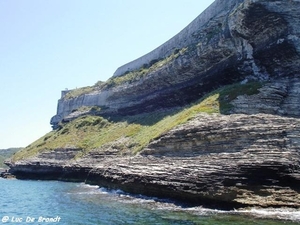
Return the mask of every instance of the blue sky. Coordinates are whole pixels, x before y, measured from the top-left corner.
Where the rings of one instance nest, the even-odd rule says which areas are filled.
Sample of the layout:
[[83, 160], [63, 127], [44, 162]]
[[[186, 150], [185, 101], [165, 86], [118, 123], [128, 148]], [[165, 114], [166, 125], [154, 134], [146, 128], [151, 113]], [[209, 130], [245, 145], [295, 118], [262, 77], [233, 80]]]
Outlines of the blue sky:
[[60, 97], [60, 92], [66, 88], [71, 89], [78, 87], [93, 85], [99, 80], [104, 81], [111, 77], [118, 67], [143, 55], [162, 44], [180, 31], [214, 1], [212, 0], [203, 1], [197, 0], [162, 0], [141, 1], [135, 0], [0, 0], [0, 70], [1, 84], [0, 93], [1, 97], [0, 108], [1, 127], [0, 132], [0, 149], [12, 147], [25, 147], [51, 130], [49, 122], [51, 117], [56, 114], [57, 101]]

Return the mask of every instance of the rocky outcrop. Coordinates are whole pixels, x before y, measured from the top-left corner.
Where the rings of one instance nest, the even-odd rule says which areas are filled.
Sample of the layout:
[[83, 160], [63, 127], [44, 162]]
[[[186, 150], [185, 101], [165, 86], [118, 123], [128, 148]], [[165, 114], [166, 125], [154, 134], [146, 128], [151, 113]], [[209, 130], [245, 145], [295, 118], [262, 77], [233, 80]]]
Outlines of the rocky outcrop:
[[164, 197], [170, 197], [200, 204], [214, 204], [220, 206], [224, 205], [237, 207], [242, 205], [279, 206], [287, 206], [300, 207], [299, 191], [300, 173], [299, 162], [299, 134], [300, 130], [299, 119], [293, 119], [263, 114], [253, 115], [254, 116], [238, 115], [223, 116], [217, 115], [211, 116], [201, 115], [186, 124], [176, 128], [151, 143], [139, 156], [116, 161], [112, 160], [100, 164], [91, 171], [87, 179], [88, 182], [100, 184], [115, 184], [115, 187], [121, 187], [130, 192], [149, 194]]
[[[227, 96], [220, 96], [219, 101], [226, 101], [229, 115], [211, 114], [199, 114], [187, 122], [158, 136], [136, 155], [130, 153], [130, 146], [124, 144], [125, 151], [117, 147], [129, 139], [127, 135], [85, 153], [83, 149], [72, 147], [64, 147], [43, 151], [24, 159], [8, 163], [11, 168], [10, 172], [20, 178], [57, 179], [61, 180], [82, 181], [111, 188], [119, 188], [129, 192], [171, 198], [186, 202], [220, 208], [233, 208], [249, 206], [276, 207], [300, 207], [300, 97], [300, 49], [299, 16], [300, 2], [295, 0], [288, 1], [260, 0], [216, 0], [213, 5], [177, 36], [170, 41], [151, 53], [119, 69], [114, 77], [104, 84], [90, 88], [88, 92], [75, 97], [66, 97], [70, 92], [64, 93], [58, 104], [57, 116], [53, 117], [51, 123], [56, 128], [60, 122], [68, 122], [83, 115], [119, 116], [183, 106], [196, 100], [217, 87], [237, 82], [244, 83], [255, 80], [261, 83], [261, 88], [250, 95], [235, 93], [237, 97]], [[97, 105], [100, 110], [90, 108]], [[128, 74], [123, 72], [129, 68]]]
[[300, 100], [299, 96], [300, 90], [300, 78], [281, 78], [274, 81], [266, 83], [261, 87], [257, 95], [241, 95], [231, 102], [234, 106], [232, 112], [233, 113], [255, 114], [260, 113], [274, 114], [291, 117], [300, 117], [300, 110], [299, 112], [300, 104]]
[[11, 171], [18, 177], [25, 177], [83, 181], [111, 188], [120, 188], [131, 193], [136, 193], [171, 198], [187, 202], [221, 208], [228, 208], [246, 206], [268, 206], [277, 207], [281, 206], [300, 207], [299, 189], [300, 185], [300, 157], [299, 153], [300, 133], [300, 119], [264, 114], [251, 115], [235, 114], [226, 116], [201, 114], [187, 123], [176, 128], [154, 140], [138, 156], [121, 156], [116, 149], [107, 149], [103, 151], [93, 151], [79, 159], [74, 158], [80, 149], [58, 149], [51, 152], [45, 152], [31, 159], [16, 162], [12, 167]]
[[299, 110], [300, 106], [299, 97], [300, 83], [298, 78], [281, 78], [275, 81], [266, 83], [260, 88], [258, 93], [253, 95], [241, 95], [232, 101], [233, 108], [230, 115], [210, 114], [200, 114], [188, 122], [169, 131], [152, 140], [146, 148], [137, 155], [122, 156], [125, 152], [118, 147], [127, 141], [125, 137], [115, 143], [109, 143], [82, 156], [82, 148], [64, 148], [41, 152], [36, 156], [10, 164], [11, 172], [19, 178], [53, 179], [85, 182], [111, 188], [121, 189], [128, 192], [175, 199], [181, 201], [217, 208], [223, 208], [227, 209], [250, 206], [273, 207], [300, 207], [299, 189], [300, 183], [300, 125]]
[[159, 109], [181, 106], [196, 100], [201, 96], [217, 87], [235, 82], [254, 79], [265, 80], [282, 76], [299, 77], [300, 53], [299, 15], [300, 1], [240, 0], [216, 0], [211, 6], [185, 29], [176, 36], [153, 52], [123, 67], [119, 71], [123, 71], [125, 67], [135, 74], [117, 72], [117, 76], [113, 77], [105, 84], [95, 88], [88, 93], [70, 98], [62, 97], [58, 103], [57, 114], [52, 118], [51, 123], [54, 127], [66, 117], [75, 110], [83, 106], [92, 106], [96, 105], [102, 108], [102, 114], [119, 114], [124, 115], [141, 113]]
[[1, 178], [8, 179], [12, 179], [16, 177], [10, 173], [6, 172], [1, 172], [0, 175]]

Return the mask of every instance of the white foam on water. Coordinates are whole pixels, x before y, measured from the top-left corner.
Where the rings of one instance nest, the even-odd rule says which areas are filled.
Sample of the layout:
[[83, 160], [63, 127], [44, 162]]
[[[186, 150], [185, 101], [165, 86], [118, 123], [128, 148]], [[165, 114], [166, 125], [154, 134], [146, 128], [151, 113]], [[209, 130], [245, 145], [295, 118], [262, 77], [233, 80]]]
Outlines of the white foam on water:
[[185, 207], [175, 203], [174, 201], [167, 199], [161, 199], [156, 197], [152, 197], [141, 195], [136, 195], [130, 194], [118, 189], [110, 189], [102, 187], [95, 185], [90, 185], [82, 183], [78, 186], [83, 190], [75, 194], [88, 194], [103, 195], [113, 199], [113, 200], [128, 204], [141, 205], [151, 210], [163, 210], [188, 212], [197, 215], [202, 216], [206, 216], [222, 214], [227, 215], [225, 214], [232, 215], [230, 214], [240, 215], [251, 216], [259, 218], [272, 219], [287, 220], [291, 221], [300, 222], [300, 211], [296, 209], [286, 208], [277, 209], [273, 208], [262, 209], [258, 208], [253, 208], [229, 211], [205, 208], [201, 206], [191, 207]]
[[97, 189], [100, 187], [97, 185], [92, 185], [84, 183], [79, 183], [78, 182], [77, 187], [82, 188], [84, 188], [89, 189], [87, 188], [92, 189]]
[[109, 189], [102, 187], [101, 187], [97, 190], [102, 194], [103, 194], [118, 195], [116, 196], [121, 195], [124, 193], [122, 190], [116, 189], [118, 190], [113, 189]]
[[78, 189], [74, 190], [67, 194], [73, 194], [84, 195], [88, 195], [99, 194], [99, 186], [95, 185], [91, 185], [83, 183], [79, 183], [77, 186]]
[[245, 210], [235, 210], [235, 212], [243, 214], [249, 214], [258, 217], [265, 218], [269, 218], [285, 220], [289, 220], [297, 222], [299, 221], [300, 223], [300, 213], [299, 209], [283, 208], [277, 208], [279, 209], [273, 208], [260, 209], [258, 208], [251, 208], [253, 209]]

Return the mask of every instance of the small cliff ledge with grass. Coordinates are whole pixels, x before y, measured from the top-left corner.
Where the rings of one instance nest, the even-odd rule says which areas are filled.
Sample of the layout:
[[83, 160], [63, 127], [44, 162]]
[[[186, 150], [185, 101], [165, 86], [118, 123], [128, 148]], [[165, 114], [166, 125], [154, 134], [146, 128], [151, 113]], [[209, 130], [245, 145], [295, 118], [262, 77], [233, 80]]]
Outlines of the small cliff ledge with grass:
[[58, 104], [57, 114], [50, 120], [54, 130], [16, 154], [11, 160], [6, 162], [10, 167], [10, 172], [19, 178], [48, 179], [79, 181], [111, 188], [119, 188], [128, 192], [175, 199], [186, 202], [218, 208], [232, 208], [252, 206], [271, 207], [300, 207], [300, 40], [300, 2], [295, 0], [287, 1], [255, 0], [216, 0], [212, 5], [181, 32], [169, 41], [148, 54], [119, 68], [113, 77], [105, 82], [99, 82], [93, 86], [63, 92]]

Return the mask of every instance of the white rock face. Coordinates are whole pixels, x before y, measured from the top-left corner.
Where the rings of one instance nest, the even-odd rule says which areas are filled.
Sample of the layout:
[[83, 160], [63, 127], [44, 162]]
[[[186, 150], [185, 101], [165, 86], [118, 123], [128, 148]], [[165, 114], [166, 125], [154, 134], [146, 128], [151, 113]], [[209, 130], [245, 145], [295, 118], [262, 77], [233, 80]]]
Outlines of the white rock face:
[[191, 44], [195, 41], [195, 37], [192, 35], [207, 24], [210, 20], [218, 15], [227, 13], [230, 9], [244, 1], [242, 0], [216, 0], [202, 13], [193, 21], [179, 33], [168, 41], [152, 51], [145, 55], [139, 58], [120, 67], [115, 71], [114, 76], [120, 76], [129, 71], [135, 70], [141, 67], [145, 64], [149, 64], [153, 60], [164, 58], [171, 54], [174, 50], [182, 48]]
[[[177, 35], [156, 49], [144, 56], [119, 68], [111, 79], [124, 79], [104, 88], [69, 99], [62, 97], [58, 102], [57, 114], [51, 119], [51, 123], [54, 127], [68, 115], [82, 106], [98, 106], [105, 109], [105, 114], [116, 113], [121, 115], [136, 114], [166, 108], [181, 106], [197, 100], [206, 93], [218, 87], [236, 82], [255, 80], [263, 80], [276, 79], [280, 77], [300, 77], [300, 13], [300, 1], [242, 0], [216, 0], [213, 4]], [[161, 59], [156, 67], [149, 70], [145, 74], [129, 78], [123, 74], [127, 71], [137, 70], [152, 61]], [[173, 53], [180, 49], [186, 49], [175, 57]], [[173, 56], [168, 62], [166, 58]]]

